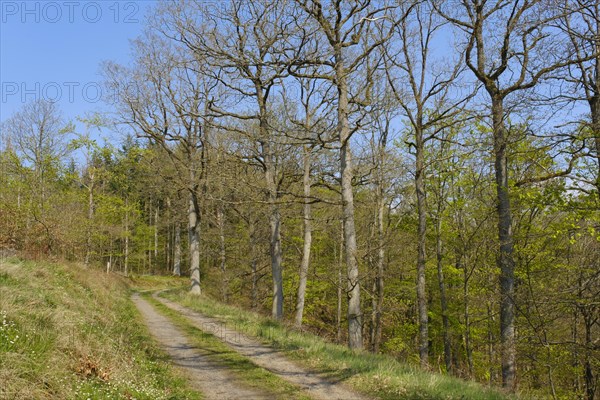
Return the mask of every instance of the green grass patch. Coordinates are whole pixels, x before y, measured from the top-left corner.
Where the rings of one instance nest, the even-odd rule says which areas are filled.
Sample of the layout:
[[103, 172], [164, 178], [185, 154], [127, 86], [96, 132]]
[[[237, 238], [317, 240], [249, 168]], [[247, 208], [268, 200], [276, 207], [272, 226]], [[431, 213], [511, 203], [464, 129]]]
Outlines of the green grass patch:
[[184, 288], [163, 292], [163, 296], [208, 316], [216, 318], [251, 336], [255, 337], [265, 343], [285, 352], [290, 358], [302, 361], [303, 365], [316, 371], [328, 374], [332, 379], [344, 381], [357, 390], [371, 396], [375, 396], [381, 399], [399, 399], [414, 400], [433, 399], [438, 400], [459, 399], [496, 400], [512, 398], [494, 389], [490, 389], [479, 384], [444, 375], [425, 372], [406, 364], [400, 362], [390, 356], [351, 351], [346, 347], [330, 343], [315, 335], [296, 331], [261, 315], [232, 306], [225, 305], [205, 296], [189, 296]]
[[148, 399], [200, 399], [200, 395], [188, 389], [184, 377], [171, 367], [166, 356], [153, 342], [129, 297], [129, 289], [120, 277], [80, 266], [9, 259], [0, 262], [0, 399]]
[[233, 374], [248, 386], [267, 393], [271, 398], [278, 399], [303, 400], [311, 399], [308, 395], [302, 394], [301, 388], [287, 381], [255, 364], [248, 358], [238, 353], [213, 335], [199, 329], [192, 325], [188, 319], [146, 294], [144, 298], [150, 302], [160, 313], [166, 316], [179, 328], [183, 331], [193, 344], [197, 347], [199, 352], [210, 360], [227, 368]]

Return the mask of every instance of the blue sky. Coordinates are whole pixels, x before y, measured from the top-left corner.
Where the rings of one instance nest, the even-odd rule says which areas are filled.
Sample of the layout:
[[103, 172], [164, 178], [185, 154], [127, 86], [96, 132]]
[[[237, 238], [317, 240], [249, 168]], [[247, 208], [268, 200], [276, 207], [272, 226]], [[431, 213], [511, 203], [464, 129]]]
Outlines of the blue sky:
[[0, 0], [0, 80], [1, 84], [0, 121], [4, 121], [25, 103], [41, 97], [57, 101], [66, 119], [71, 120], [90, 112], [106, 110], [108, 106], [99, 100], [102, 79], [100, 75], [100, 63], [106, 59], [126, 64], [130, 61], [129, 42], [142, 32], [146, 14], [156, 3], [152, 1], [22, 1]]
[[[54, 1], [24, 0], [0, 0], [0, 122], [4, 121], [27, 102], [39, 98], [56, 99], [67, 121], [94, 111], [107, 111], [111, 108], [99, 99], [102, 80], [100, 73], [100, 63], [106, 59], [127, 65], [130, 59], [130, 41], [143, 32], [146, 14], [157, 4], [154, 0], [139, 1], [123, 0], [58, 0]], [[582, 112], [579, 107], [569, 113], [576, 114]], [[437, 46], [442, 50], [449, 45]]]

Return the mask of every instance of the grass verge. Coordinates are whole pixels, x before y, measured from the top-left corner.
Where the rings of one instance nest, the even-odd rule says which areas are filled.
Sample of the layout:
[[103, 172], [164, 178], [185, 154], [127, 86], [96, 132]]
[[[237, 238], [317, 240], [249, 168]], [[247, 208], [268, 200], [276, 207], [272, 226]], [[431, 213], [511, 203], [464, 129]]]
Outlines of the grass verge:
[[249, 335], [257, 338], [263, 342], [285, 352], [290, 358], [302, 361], [303, 365], [314, 370], [328, 374], [332, 379], [344, 381], [357, 390], [371, 396], [386, 400], [399, 399], [411, 400], [424, 399], [440, 400], [459, 399], [492, 400], [509, 399], [509, 396], [479, 384], [444, 375], [424, 372], [402, 363], [391, 357], [363, 352], [353, 352], [343, 346], [330, 343], [315, 335], [295, 331], [266, 317], [232, 306], [225, 305], [205, 296], [189, 296], [184, 289], [175, 289], [162, 294], [163, 296], [204, 314], [218, 319]]
[[12, 400], [29, 399], [201, 399], [199, 394], [187, 389], [185, 379], [171, 367], [165, 354], [154, 344], [129, 297], [129, 291], [122, 278], [79, 266], [42, 262], [30, 262], [13, 258], [0, 261], [0, 399]]
[[233, 350], [213, 335], [205, 332], [192, 325], [189, 320], [177, 312], [167, 307], [146, 293], [142, 296], [148, 301], [162, 314], [170, 319], [177, 327], [183, 331], [191, 342], [203, 356], [217, 364], [225, 367], [234, 375], [246, 385], [267, 393], [271, 399], [307, 400], [311, 399], [308, 395], [303, 395], [299, 387], [290, 383], [257, 365], [249, 359]]

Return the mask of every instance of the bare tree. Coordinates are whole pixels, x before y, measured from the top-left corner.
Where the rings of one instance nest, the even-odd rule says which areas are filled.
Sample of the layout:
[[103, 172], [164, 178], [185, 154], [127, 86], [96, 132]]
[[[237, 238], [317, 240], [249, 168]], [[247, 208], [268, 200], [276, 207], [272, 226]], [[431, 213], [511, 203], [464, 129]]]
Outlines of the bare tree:
[[[282, 245], [281, 240], [280, 186], [282, 182], [282, 172], [279, 161], [279, 153], [282, 149], [277, 147], [276, 130], [271, 120], [270, 99], [279, 82], [286, 74], [286, 67], [280, 61], [284, 54], [282, 37], [287, 33], [284, 9], [281, 1], [271, 2], [262, 1], [252, 2], [235, 0], [210, 9], [202, 1], [192, 2], [182, 9], [178, 7], [171, 9], [171, 15], [177, 26], [180, 41], [210, 64], [213, 79], [219, 83], [225, 96], [211, 98], [209, 106], [212, 116], [223, 118], [236, 119], [249, 125], [236, 128], [232, 125], [218, 127], [249, 136], [259, 145], [254, 160], [263, 169], [269, 208], [271, 266], [273, 282], [273, 298], [272, 317], [280, 320], [283, 315]], [[202, 20], [203, 24], [198, 24], [192, 15]]]
[[[302, 326], [309, 265], [312, 240], [311, 191], [311, 176], [313, 144], [309, 143], [304, 143], [303, 148], [302, 164], [303, 170], [303, 178], [302, 182], [303, 192], [303, 240], [302, 257], [299, 272], [299, 283], [297, 293], [295, 315], [295, 324], [298, 328]], [[299, 80], [299, 84], [301, 91], [301, 98], [302, 110], [304, 117], [302, 121], [297, 122], [306, 137], [310, 137], [313, 129], [314, 107], [311, 103], [311, 100], [317, 93], [316, 81], [303, 80]]]
[[382, 339], [384, 292], [384, 282], [387, 259], [388, 241], [388, 236], [386, 220], [386, 213], [391, 201], [389, 192], [393, 185], [394, 180], [391, 175], [399, 174], [397, 170], [390, 171], [392, 158], [387, 145], [393, 140], [394, 129], [392, 128], [394, 119], [398, 117], [398, 112], [393, 96], [388, 88], [384, 76], [381, 76], [374, 90], [380, 100], [368, 109], [373, 120], [371, 128], [373, 132], [370, 141], [370, 153], [372, 158], [371, 165], [373, 170], [371, 180], [374, 187], [374, 224], [376, 252], [373, 268], [372, 303], [370, 334], [371, 351], [375, 353], [379, 352]]
[[[417, 282], [416, 287], [419, 324], [419, 354], [422, 368], [428, 367], [429, 356], [428, 310], [426, 288], [426, 260], [427, 208], [425, 179], [428, 163], [426, 149], [428, 142], [436, 139], [441, 130], [458, 122], [457, 117], [472, 94], [461, 94], [457, 89], [457, 79], [462, 70], [462, 61], [457, 53], [455, 58], [441, 57], [432, 52], [431, 45], [444, 34], [447, 22], [434, 13], [430, 4], [422, 3], [410, 7], [406, 18], [402, 18], [395, 31], [393, 39], [386, 48], [386, 68], [389, 85], [401, 109], [402, 114], [408, 118], [411, 134], [410, 145], [415, 151], [415, 184], [417, 200], [418, 225], [417, 264]], [[408, 82], [407, 88], [403, 87], [402, 82]], [[446, 340], [445, 353], [449, 351]], [[448, 353], [445, 360], [449, 360]]]
[[195, 60], [163, 37], [149, 32], [143, 40], [138, 40], [135, 44], [136, 63], [132, 69], [113, 64], [107, 64], [104, 72], [118, 95], [118, 122], [131, 126], [139, 136], [159, 145], [165, 151], [177, 172], [176, 177], [178, 187], [187, 192], [188, 198], [187, 216], [191, 287], [191, 293], [200, 295], [200, 219], [201, 215], [200, 198], [205, 171], [205, 122], [203, 118], [207, 104], [206, 100], [213, 83], [202, 73], [195, 68]]
[[177, 276], [181, 276], [181, 229], [180, 224], [178, 221], [175, 225], [174, 252], [173, 275]]
[[[347, 271], [348, 317], [348, 343], [351, 349], [363, 349], [363, 318], [360, 299], [360, 280], [352, 182], [354, 177], [354, 170], [351, 146], [351, 138], [360, 127], [360, 123], [351, 126], [350, 122], [353, 109], [369, 101], [371, 77], [367, 75], [366, 84], [359, 89], [351, 87], [351, 81], [358, 71], [362, 69], [374, 51], [388, 39], [391, 33], [391, 27], [384, 35], [378, 35], [383, 29], [374, 29], [374, 23], [387, 24], [392, 23], [387, 13], [393, 8], [370, 0], [364, 0], [349, 4], [340, 0], [324, 3], [318, 0], [295, 0], [303, 12], [296, 20], [302, 35], [295, 40], [300, 49], [292, 61], [290, 69], [294, 75], [305, 78], [328, 80], [337, 90], [337, 119], [336, 140], [339, 145], [341, 185], [341, 196], [343, 208], [345, 254]], [[318, 70], [314, 72], [314, 66], [319, 66]]]
[[312, 233], [312, 204], [321, 201], [311, 194], [313, 182], [313, 164], [317, 162], [318, 152], [320, 148], [329, 144], [323, 141], [331, 124], [328, 117], [331, 110], [330, 96], [327, 91], [331, 87], [325, 82], [313, 79], [300, 78], [282, 81], [282, 102], [285, 112], [285, 118], [290, 124], [289, 128], [282, 132], [295, 146], [302, 147], [302, 156], [300, 161], [302, 172], [302, 197], [303, 240], [302, 253], [299, 270], [299, 280], [296, 299], [295, 318], [295, 326], [302, 327], [309, 267], [311, 255]]

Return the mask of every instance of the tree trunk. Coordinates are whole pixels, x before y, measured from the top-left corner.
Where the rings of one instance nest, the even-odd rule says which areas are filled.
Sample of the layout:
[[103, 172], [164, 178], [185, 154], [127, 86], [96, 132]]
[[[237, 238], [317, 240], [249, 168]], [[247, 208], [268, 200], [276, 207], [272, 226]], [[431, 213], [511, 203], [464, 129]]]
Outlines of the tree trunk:
[[272, 318], [279, 321], [283, 315], [283, 297], [282, 274], [282, 258], [281, 235], [280, 229], [281, 227], [281, 220], [279, 208], [277, 204], [277, 193], [274, 170], [273, 157], [270, 153], [270, 145], [265, 145], [269, 150], [266, 151], [266, 169], [265, 173], [268, 187], [269, 217], [270, 229], [270, 249], [272, 276], [273, 284], [272, 299]]
[[166, 271], [173, 270], [171, 267], [171, 249], [173, 237], [172, 227], [170, 223], [167, 226], [167, 231], [164, 249], [165, 263]]
[[426, 203], [424, 177], [425, 172], [424, 145], [421, 127], [415, 127], [416, 161], [416, 166], [415, 181], [417, 200], [418, 223], [417, 266], [417, 279], [416, 283], [418, 315], [419, 323], [419, 348], [420, 364], [422, 368], [428, 368], [429, 362], [428, 311], [426, 288], [426, 212]]
[[341, 321], [342, 315], [342, 295], [343, 281], [342, 277], [344, 246], [344, 225], [342, 219], [340, 230], [340, 241], [338, 257], [338, 277], [337, 292], [336, 325], [336, 338], [338, 343], [341, 343], [342, 333]]
[[[593, 83], [593, 96], [588, 100], [591, 112], [592, 128], [596, 150], [596, 155], [598, 166], [598, 174], [596, 178], [596, 183], [599, 197], [600, 195], [600, 59], [596, 57], [594, 66]], [[599, 14], [598, 13], [598, 5], [595, 9], [596, 13], [596, 38], [594, 42], [596, 54], [600, 53], [600, 40], [597, 39], [600, 37], [600, 21], [598, 21]]]
[[154, 258], [157, 263], [158, 261], [158, 233], [159, 213], [159, 207], [157, 206], [155, 210], [154, 227]]
[[174, 271], [174, 265], [172, 269], [172, 250], [174, 239], [174, 233], [173, 224], [169, 221], [172, 221], [171, 210], [171, 201], [167, 196], [166, 203], [166, 220], [170, 222], [167, 223], [167, 232], [164, 249], [165, 259], [165, 263], [166, 271]]
[[380, 158], [379, 176], [376, 190], [377, 196], [377, 216], [376, 220], [377, 234], [377, 246], [378, 246], [376, 266], [375, 289], [374, 315], [373, 326], [372, 349], [373, 353], [379, 353], [382, 335], [382, 312], [384, 297], [384, 280], [385, 258], [385, 240], [384, 223], [385, 205], [383, 193], [383, 154], [384, 150], [382, 150], [382, 155]]
[[502, 369], [502, 382], [504, 387], [514, 391], [516, 387], [516, 354], [515, 331], [515, 306], [514, 302], [515, 288], [515, 278], [514, 273], [515, 265], [513, 255], [514, 251], [512, 225], [512, 217], [509, 194], [507, 156], [508, 133], [505, 127], [503, 118], [504, 116], [502, 99], [495, 97], [492, 101], [492, 108], [494, 143], [494, 159], [497, 200], [498, 234], [500, 245], [500, 250], [497, 260], [497, 266], [500, 271], [500, 330]]
[[[376, 294], [377, 290], [377, 276], [375, 276], [372, 281], [371, 290], [371, 319], [369, 327], [369, 350], [374, 353], [375, 341], [376, 341], [375, 337], [375, 333], [377, 302], [377, 298]], [[369, 264], [372, 265], [371, 255], [369, 257]], [[376, 275], [376, 266], [373, 266], [373, 271]], [[367, 251], [370, 252], [370, 250]]]
[[222, 293], [223, 301], [226, 302], [228, 301], [228, 288], [229, 284], [226, 272], [226, 254], [225, 231], [225, 223], [224, 218], [223, 205], [220, 200], [217, 209], [217, 222], [219, 230], [219, 245], [220, 265], [220, 269], [222, 276]]
[[249, 240], [251, 260], [251, 277], [252, 281], [251, 296], [251, 306], [254, 311], [257, 307], [258, 303], [258, 281], [257, 268], [256, 243], [255, 221], [251, 217], [249, 221]]
[[[580, 366], [578, 346], [579, 338], [578, 326], [579, 322], [579, 312], [576, 306], [573, 311], [573, 321], [571, 325], [572, 333], [571, 339], [573, 344], [572, 349], [572, 369], [576, 371], [576, 370], [580, 370], [579, 366]], [[581, 378], [580, 374], [574, 374], [572, 379], [572, 383], [573, 391], [577, 392], [581, 391]]]
[[282, 273], [282, 259], [281, 236], [280, 227], [281, 229], [281, 219], [278, 206], [272, 203], [271, 205], [270, 220], [270, 228], [271, 238], [270, 245], [271, 261], [273, 281], [273, 294], [272, 317], [276, 320], [281, 320], [283, 316], [283, 296]]
[[84, 262], [86, 266], [89, 265], [92, 249], [92, 224], [94, 213], [94, 206], [95, 208], [94, 199], [94, 189], [93, 174], [88, 185], [88, 207], [87, 222], [88, 224], [86, 232], [86, 253]]
[[308, 273], [312, 239], [311, 214], [310, 194], [311, 196], [311, 180], [310, 176], [311, 166], [311, 148], [305, 144], [304, 149], [303, 165], [304, 169], [303, 180], [304, 205], [303, 212], [303, 246], [302, 257], [299, 274], [299, 285], [297, 295], [295, 322], [296, 327], [301, 327], [303, 318], [304, 307]]
[[199, 206], [197, 196], [194, 188], [190, 192], [188, 211], [188, 232], [190, 261], [190, 273], [191, 283], [190, 294], [199, 295], [201, 294], [200, 280], [200, 242], [199, 233], [200, 229]]
[[[495, 380], [495, 376], [494, 357], [495, 350], [494, 352], [494, 324], [492, 311], [492, 307], [490, 303], [487, 304], [488, 326], [488, 349], [489, 371], [489, 384], [492, 385]], [[472, 372], [472, 361], [470, 367]]]
[[173, 273], [174, 275], [179, 276], [181, 275], [181, 236], [180, 231], [181, 229], [179, 221], [175, 226], [174, 260]]
[[[596, 155], [598, 167], [597, 175], [596, 180], [596, 184], [598, 192], [600, 193], [600, 93], [597, 93], [589, 102], [591, 112], [592, 124], [592, 130], [594, 138], [594, 142], [596, 149]], [[597, 73], [600, 73], [600, 61], [597, 61]], [[600, 79], [600, 76], [597, 77]]]
[[341, 193], [343, 209], [345, 253], [347, 269], [348, 319], [348, 346], [352, 349], [363, 349], [362, 316], [360, 298], [360, 287], [355, 223], [354, 214], [354, 205], [352, 181], [354, 175], [350, 142], [351, 131], [350, 133], [348, 115], [349, 111], [348, 90], [346, 78], [345, 63], [342, 52], [342, 47], [335, 48], [336, 67], [336, 78], [338, 89], [338, 106], [337, 111], [340, 148]]
[[282, 264], [281, 227], [281, 217], [279, 207], [277, 203], [279, 196], [278, 183], [277, 181], [278, 177], [275, 157], [269, 135], [269, 129], [266, 118], [267, 115], [266, 102], [262, 95], [262, 88], [257, 87], [257, 93], [259, 93], [257, 100], [259, 105], [261, 118], [259, 127], [261, 140], [262, 152], [264, 159], [264, 166], [265, 178], [267, 186], [269, 210], [270, 234], [270, 249], [272, 276], [273, 283], [272, 302], [272, 318], [276, 320], [281, 320], [283, 316], [283, 297]]
[[348, 344], [351, 349], [362, 349], [363, 345], [362, 332], [362, 316], [360, 300], [360, 286], [357, 253], [356, 233], [355, 229], [352, 181], [352, 159], [349, 141], [344, 141], [341, 148], [340, 152], [342, 176], [342, 200], [344, 207], [345, 254], [347, 267], [348, 321]]
[[596, 320], [593, 315], [593, 311], [589, 308], [584, 308], [583, 316], [585, 331], [585, 344], [584, 348], [586, 349], [584, 359], [584, 378], [586, 394], [586, 400], [595, 400], [595, 394], [597, 381], [594, 375], [594, 368], [592, 364], [592, 358], [590, 354], [594, 345], [594, 340], [592, 337], [592, 330]]
[[444, 360], [447, 373], [452, 373], [452, 361], [451, 346], [449, 322], [448, 311], [448, 304], [446, 292], [446, 287], [444, 278], [443, 263], [443, 251], [441, 234], [442, 224], [441, 208], [438, 204], [438, 210], [436, 230], [436, 250], [437, 266], [438, 282], [440, 293], [440, 299], [443, 329], [444, 355]]
[[457, 269], [463, 269], [463, 300], [464, 306], [463, 310], [464, 314], [465, 332], [464, 331], [465, 347], [469, 376], [470, 378], [473, 373], [473, 369], [472, 346], [471, 341], [470, 318], [469, 289], [469, 272], [466, 263], [462, 262], [463, 255], [459, 253], [457, 263]]
[[125, 258], [124, 265], [124, 272], [125, 276], [128, 276], [129, 270], [128, 266], [129, 254], [129, 210], [128, 197], [126, 197], [125, 202], [125, 249], [124, 254]]

